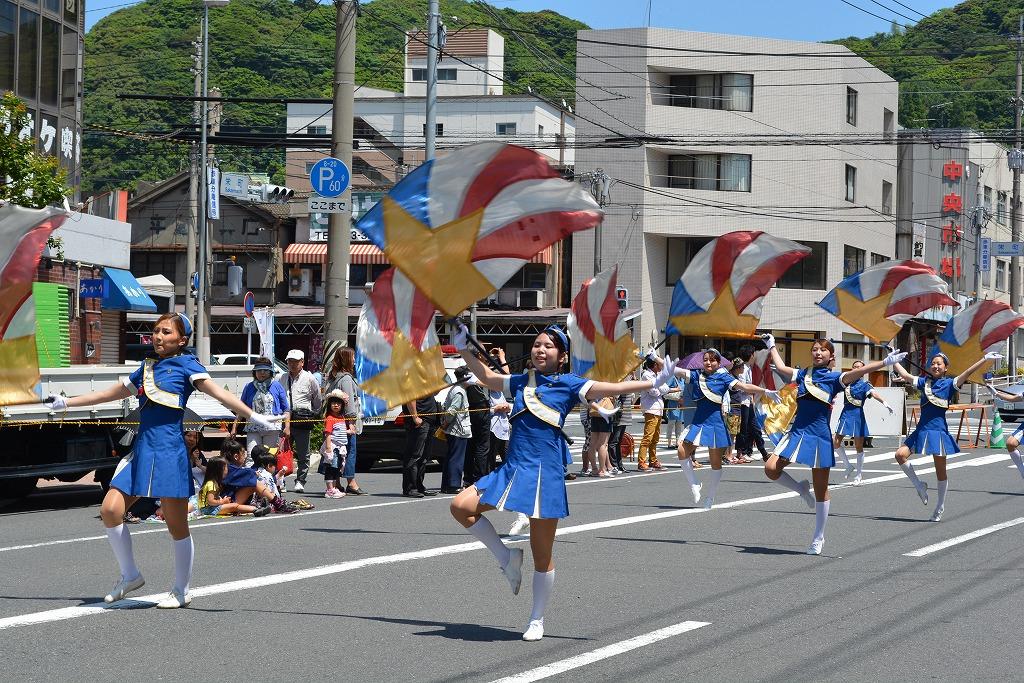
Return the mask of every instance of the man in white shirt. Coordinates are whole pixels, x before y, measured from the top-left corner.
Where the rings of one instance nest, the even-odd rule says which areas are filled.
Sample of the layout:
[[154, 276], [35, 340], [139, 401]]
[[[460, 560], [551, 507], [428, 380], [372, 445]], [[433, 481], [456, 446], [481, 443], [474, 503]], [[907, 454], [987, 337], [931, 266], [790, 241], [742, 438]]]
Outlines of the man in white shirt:
[[[660, 438], [660, 427], [664, 410], [664, 394], [670, 392], [670, 388], [664, 385], [660, 388], [655, 388], [642, 392], [640, 396], [640, 404], [644, 420], [643, 436], [638, 451], [638, 471], [645, 471], [649, 469], [660, 470], [664, 469], [657, 457], [656, 451]], [[641, 377], [642, 381], [653, 381], [662, 368], [662, 362], [656, 357], [651, 356], [645, 360]]]
[[322, 400], [319, 384], [313, 374], [303, 369], [304, 365], [304, 352], [297, 349], [291, 349], [286, 357], [289, 372], [280, 374], [277, 381], [285, 390], [288, 396], [289, 410], [284, 425], [283, 435], [291, 439], [292, 447], [296, 464], [296, 478], [294, 491], [303, 493], [310, 464], [310, 450], [309, 445], [311, 432], [315, 423], [322, 419], [321, 410]]

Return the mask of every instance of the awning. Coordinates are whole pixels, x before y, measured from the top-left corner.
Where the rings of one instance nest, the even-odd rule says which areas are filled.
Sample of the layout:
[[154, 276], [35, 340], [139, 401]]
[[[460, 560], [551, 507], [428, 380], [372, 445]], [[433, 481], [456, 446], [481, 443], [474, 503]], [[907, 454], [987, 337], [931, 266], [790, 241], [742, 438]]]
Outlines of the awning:
[[[325, 265], [327, 261], [327, 243], [298, 243], [289, 245], [284, 252], [284, 262], [295, 264], [318, 264]], [[350, 264], [389, 264], [388, 258], [375, 244], [350, 244]]]
[[157, 311], [157, 306], [144, 289], [129, 271], [109, 267], [104, 269], [104, 290], [101, 307], [103, 309], [153, 313]]
[[542, 250], [531, 258], [530, 263], [536, 263], [550, 265], [552, 264], [553, 256], [553, 246], [551, 245]]

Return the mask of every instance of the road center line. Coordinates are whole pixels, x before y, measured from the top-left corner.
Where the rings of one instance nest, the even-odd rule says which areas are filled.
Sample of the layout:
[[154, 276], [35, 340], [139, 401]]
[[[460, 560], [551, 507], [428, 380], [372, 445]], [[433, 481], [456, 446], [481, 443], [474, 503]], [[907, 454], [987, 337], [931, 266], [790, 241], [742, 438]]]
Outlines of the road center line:
[[903, 554], [908, 557], [922, 557], [971, 540], [1008, 528], [1024, 523], [1024, 517], [1022, 517], [980, 529], [937, 543]]
[[493, 683], [528, 683], [544, 679], [637, 649], [644, 647], [674, 636], [710, 625], [710, 622], [686, 621], [588, 652], [494, 681]]

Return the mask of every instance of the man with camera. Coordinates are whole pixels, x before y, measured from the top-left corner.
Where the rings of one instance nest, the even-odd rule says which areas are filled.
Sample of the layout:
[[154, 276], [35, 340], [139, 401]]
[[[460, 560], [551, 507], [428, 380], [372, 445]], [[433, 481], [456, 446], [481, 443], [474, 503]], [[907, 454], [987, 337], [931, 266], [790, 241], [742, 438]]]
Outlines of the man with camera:
[[322, 401], [319, 384], [313, 374], [304, 369], [304, 352], [297, 349], [291, 349], [286, 356], [288, 371], [278, 378], [278, 382], [287, 392], [290, 411], [285, 417], [283, 435], [291, 440], [296, 466], [296, 478], [294, 491], [303, 493], [310, 464], [310, 437], [314, 424], [323, 418], [320, 413]]

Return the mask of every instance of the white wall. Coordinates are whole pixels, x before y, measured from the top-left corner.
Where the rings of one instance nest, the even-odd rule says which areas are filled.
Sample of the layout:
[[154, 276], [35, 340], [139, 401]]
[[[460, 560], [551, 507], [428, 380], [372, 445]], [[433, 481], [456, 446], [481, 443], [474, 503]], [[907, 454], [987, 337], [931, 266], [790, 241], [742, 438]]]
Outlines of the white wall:
[[53, 236], [63, 239], [64, 260], [125, 269], [130, 269], [131, 224], [112, 220], [88, 214], [74, 213], [59, 229], [54, 231]]

